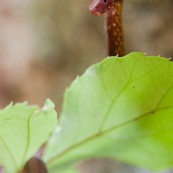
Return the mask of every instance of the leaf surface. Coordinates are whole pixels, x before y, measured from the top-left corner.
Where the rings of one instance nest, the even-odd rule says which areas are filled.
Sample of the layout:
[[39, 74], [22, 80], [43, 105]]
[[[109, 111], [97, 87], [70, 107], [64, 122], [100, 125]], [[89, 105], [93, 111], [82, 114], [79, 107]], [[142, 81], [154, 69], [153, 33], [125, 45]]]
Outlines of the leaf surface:
[[164, 58], [151, 56], [146, 56], [141, 53], [132, 53], [122, 58], [114, 57], [108, 58], [102, 62], [90, 67], [82, 76], [77, 78], [67, 90], [65, 94], [64, 102], [60, 122], [56, 130], [47, 146], [44, 156], [44, 160], [48, 163], [49, 169], [62, 170], [72, 163], [81, 160], [98, 157], [116, 159], [152, 170], [159, 170], [173, 166], [173, 63]]
[[49, 169], [49, 173], [80, 173], [79, 170], [76, 170], [78, 169], [72, 166], [67, 166], [62, 169], [59, 169], [59, 166], [58, 169], [55, 165], [55, 167], [51, 167], [51, 169]]
[[36, 106], [29, 106], [25, 103], [23, 103], [12, 105], [12, 104], [0, 111], [0, 163], [4, 168], [6, 173], [13, 173], [18, 171], [25, 163], [39, 148], [49, 137], [51, 132], [53, 131], [57, 123], [57, 117], [56, 113], [54, 109], [54, 104], [49, 100], [47, 100], [42, 110]]

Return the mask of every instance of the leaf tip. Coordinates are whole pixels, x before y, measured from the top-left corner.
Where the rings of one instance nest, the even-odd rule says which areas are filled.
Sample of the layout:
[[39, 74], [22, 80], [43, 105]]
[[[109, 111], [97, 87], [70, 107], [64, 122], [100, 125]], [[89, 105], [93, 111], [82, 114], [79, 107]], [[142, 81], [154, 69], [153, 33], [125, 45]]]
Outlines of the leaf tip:
[[45, 102], [44, 107], [41, 109], [46, 111], [51, 110], [55, 108], [55, 104], [49, 99], [48, 98]]

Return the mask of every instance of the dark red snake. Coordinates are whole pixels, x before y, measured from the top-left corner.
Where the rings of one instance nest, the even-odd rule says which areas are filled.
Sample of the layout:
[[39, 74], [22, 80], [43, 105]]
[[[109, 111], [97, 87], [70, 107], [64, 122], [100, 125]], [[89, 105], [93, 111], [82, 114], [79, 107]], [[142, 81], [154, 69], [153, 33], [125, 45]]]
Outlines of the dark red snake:
[[114, 55], [123, 56], [124, 54], [124, 43], [123, 38], [122, 19], [121, 20], [122, 13], [122, 1], [124, 0], [94, 0], [90, 3], [89, 8], [93, 15], [99, 16], [106, 12], [106, 28], [107, 36], [108, 54], [110, 56], [116, 56]]

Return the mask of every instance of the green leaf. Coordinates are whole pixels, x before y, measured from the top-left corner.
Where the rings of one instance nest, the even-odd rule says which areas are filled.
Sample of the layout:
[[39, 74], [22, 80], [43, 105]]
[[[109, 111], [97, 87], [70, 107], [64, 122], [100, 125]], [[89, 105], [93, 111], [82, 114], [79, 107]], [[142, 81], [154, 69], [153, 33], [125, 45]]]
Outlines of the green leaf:
[[49, 137], [51, 132], [53, 131], [57, 123], [57, 117], [53, 104], [50, 100], [47, 100], [42, 110], [36, 106], [29, 106], [25, 103], [23, 103], [12, 105], [12, 104], [0, 111], [0, 163], [4, 168], [6, 173], [13, 173], [18, 171], [25, 163], [39, 148]]
[[114, 57], [108, 58], [102, 62], [89, 68], [82, 77], [77, 78], [66, 92], [60, 122], [49, 142], [43, 159], [48, 163], [49, 169], [55, 169], [60, 170], [77, 161], [95, 157], [102, 157], [121, 160], [142, 167], [153, 170], [159, 170], [173, 166], [173, 63], [164, 58], [152, 56], [148, 57], [141, 53], [132, 53], [122, 58]]
[[49, 169], [49, 173], [80, 173], [77, 169], [71, 166], [66, 166], [68, 167], [63, 167], [65, 168], [61, 169], [61, 171], [59, 171], [59, 168], [55, 167], [51, 167], [53, 168]]

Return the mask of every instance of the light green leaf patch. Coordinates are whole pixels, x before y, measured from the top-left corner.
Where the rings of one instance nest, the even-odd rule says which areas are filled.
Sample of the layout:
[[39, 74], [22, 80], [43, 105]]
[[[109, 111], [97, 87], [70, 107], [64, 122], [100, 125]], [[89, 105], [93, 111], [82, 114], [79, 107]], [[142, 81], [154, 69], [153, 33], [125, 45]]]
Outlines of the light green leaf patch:
[[57, 123], [57, 116], [53, 104], [50, 100], [47, 100], [42, 110], [36, 106], [29, 106], [25, 103], [23, 103], [12, 105], [12, 104], [0, 111], [0, 163], [4, 168], [6, 173], [13, 173], [20, 169], [25, 163], [39, 148], [49, 137], [51, 132], [53, 131]]
[[90, 158], [101, 157], [121, 160], [142, 167], [153, 170], [158, 170], [170, 167], [173, 167], [173, 63], [164, 58], [152, 56], [146, 56], [141, 53], [132, 53], [122, 58], [114, 57], [108, 58], [100, 63], [89, 68], [81, 77], [77, 78], [67, 90], [65, 96], [60, 122], [56, 130], [48, 144], [44, 155], [44, 159], [48, 164], [50, 170], [55, 169], [60, 172], [70, 164], [80, 160], [84, 160]]
[[[72, 166], [66, 166], [62, 169], [60, 169], [56, 167], [51, 167], [53, 168], [49, 169], [49, 173], [60, 173], [58, 172], [63, 173], [80, 173], [79, 170], [76, 170], [78, 169]], [[62, 171], [59, 171], [60, 170]]]

